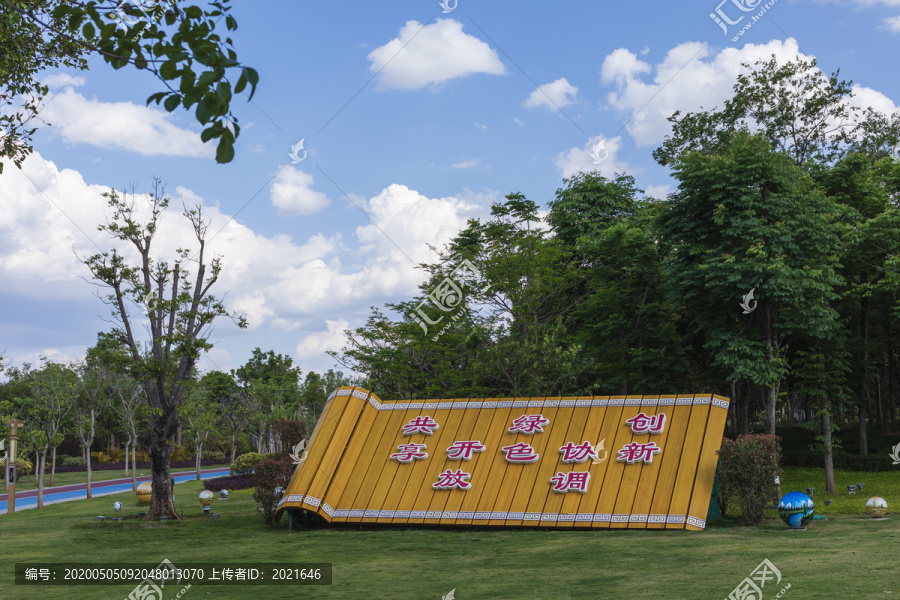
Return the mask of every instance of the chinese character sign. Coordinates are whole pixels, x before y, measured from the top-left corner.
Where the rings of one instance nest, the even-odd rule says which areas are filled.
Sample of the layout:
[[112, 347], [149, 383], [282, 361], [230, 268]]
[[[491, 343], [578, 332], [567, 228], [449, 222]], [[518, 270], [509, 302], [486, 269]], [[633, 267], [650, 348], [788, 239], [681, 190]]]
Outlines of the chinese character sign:
[[632, 464], [640, 462], [652, 463], [653, 454], [658, 454], [662, 450], [653, 442], [641, 444], [636, 442], [632, 442], [625, 445], [618, 453], [618, 461]]
[[535, 433], [541, 433], [544, 431], [543, 427], [548, 425], [550, 421], [539, 414], [535, 415], [523, 415], [517, 418], [513, 421], [512, 426], [507, 430], [511, 433], [522, 433], [528, 435], [532, 435]]
[[485, 450], [485, 446], [479, 441], [454, 441], [452, 445], [447, 449], [449, 460], [470, 460], [474, 452], [482, 452]]
[[441, 473], [439, 479], [432, 487], [436, 490], [450, 490], [456, 488], [463, 490], [468, 490], [472, 484], [464, 480], [471, 477], [471, 474], [463, 472], [459, 469], [454, 472], [448, 468], [445, 472]]
[[570, 441], [559, 449], [563, 455], [561, 459], [563, 463], [582, 463], [596, 454], [591, 442], [585, 441], [581, 444], [576, 446]]
[[642, 412], [625, 422], [630, 425], [634, 433], [639, 434], [648, 433], [657, 434], [662, 433], [666, 418], [665, 414], [661, 413], [651, 417]]
[[410, 443], [410, 444], [397, 445], [399, 452], [390, 455], [391, 459], [397, 460], [402, 463], [409, 463], [414, 460], [423, 460], [429, 455], [424, 451], [427, 445], [423, 444]]
[[404, 435], [413, 435], [417, 433], [422, 433], [426, 435], [432, 435], [435, 429], [440, 427], [438, 423], [433, 420], [430, 416], [419, 416], [411, 420], [407, 424], [403, 426], [403, 431]]
[[587, 487], [590, 476], [589, 472], [569, 472], [564, 474], [560, 472], [550, 479], [554, 484], [553, 491], [559, 493], [566, 493], [570, 491], [576, 491], [582, 493], [587, 492]]
[[532, 446], [523, 442], [521, 442], [510, 446], [506, 446], [501, 449], [506, 453], [506, 460], [511, 463], [527, 464], [536, 462], [539, 458], [539, 454], [537, 454]]

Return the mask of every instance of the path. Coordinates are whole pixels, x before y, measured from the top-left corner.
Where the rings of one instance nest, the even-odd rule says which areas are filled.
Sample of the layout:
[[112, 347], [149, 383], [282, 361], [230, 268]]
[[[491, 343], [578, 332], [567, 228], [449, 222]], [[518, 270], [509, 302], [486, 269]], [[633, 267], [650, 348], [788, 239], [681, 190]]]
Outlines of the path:
[[[44, 488], [44, 505], [86, 498], [86, 483], [75, 484]], [[93, 497], [132, 491], [132, 477], [94, 482], [91, 488]], [[16, 492], [16, 511], [35, 508], [37, 504], [37, 489]], [[201, 479], [205, 479], [227, 475], [230, 467], [221, 468], [201, 470]], [[196, 480], [196, 471], [173, 473], [176, 484]], [[8, 494], [0, 494], [0, 515], [6, 514], [8, 505]], [[141, 476], [136, 478], [138, 483], [151, 480], [151, 476]]]

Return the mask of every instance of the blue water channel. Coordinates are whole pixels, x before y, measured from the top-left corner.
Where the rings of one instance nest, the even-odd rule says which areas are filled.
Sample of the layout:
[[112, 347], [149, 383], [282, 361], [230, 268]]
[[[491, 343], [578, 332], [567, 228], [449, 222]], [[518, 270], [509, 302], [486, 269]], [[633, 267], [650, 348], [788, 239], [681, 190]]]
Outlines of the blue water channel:
[[[44, 505], [75, 500], [86, 499], [86, 489], [61, 492], [54, 493], [45, 489], [44, 498]], [[120, 484], [92, 488], [92, 498], [126, 492], [132, 492], [132, 482], [127, 482]], [[17, 494], [15, 507], [16, 511], [35, 508], [37, 504], [37, 496], [23, 498]], [[174, 474], [175, 484], [196, 480], [196, 474], [192, 472], [188, 474]], [[207, 472], [201, 471], [201, 479], [206, 479], [228, 475], [228, 470]], [[0, 515], [7, 513], [8, 501], [0, 501]]]

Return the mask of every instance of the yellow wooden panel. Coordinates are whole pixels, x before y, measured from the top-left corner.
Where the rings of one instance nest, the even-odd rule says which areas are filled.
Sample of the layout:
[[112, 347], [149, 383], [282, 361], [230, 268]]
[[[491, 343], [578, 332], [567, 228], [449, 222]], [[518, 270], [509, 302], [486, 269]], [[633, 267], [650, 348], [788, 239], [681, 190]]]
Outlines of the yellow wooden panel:
[[[487, 431], [487, 427], [492, 421], [492, 417], [480, 408], [468, 407], [465, 410], [457, 431], [456, 440], [465, 441], [479, 441], [484, 446], [484, 435]], [[448, 513], [456, 514], [470, 490], [451, 490], [443, 507], [442, 514], [439, 524], [455, 524], [456, 516], [448, 517], [442, 516]], [[450, 468], [459, 468], [466, 472], [472, 473], [472, 477], [468, 481], [474, 486], [478, 482], [473, 480], [476, 476], [475, 467], [483, 455], [489, 451], [486, 446], [484, 451], [472, 453], [472, 457], [468, 460], [461, 459], [449, 461]], [[437, 506], [432, 506], [428, 510], [437, 510]], [[446, 445], [442, 452], [447, 455]], [[480, 399], [476, 399], [477, 403], [480, 407]], [[454, 463], [458, 467], [453, 467]]]
[[[440, 474], [449, 469], [454, 472], [460, 470], [473, 475], [467, 461], [449, 459], [449, 454], [447, 450], [455, 441], [469, 438], [460, 436], [462, 424], [465, 419], [467, 410], [458, 406], [468, 403], [468, 399], [455, 399], [451, 400], [457, 408], [452, 408], [446, 419], [447, 430], [441, 440], [440, 446], [436, 446], [432, 464], [433, 479], [424, 481], [415, 503], [417, 510], [426, 510], [425, 524], [434, 524], [439, 522], [441, 514], [450, 498], [461, 498], [469, 491], [456, 488], [451, 490], [435, 490], [432, 485], [437, 482]], [[465, 482], [474, 485], [470, 476]], [[464, 435], [469, 432], [462, 431]]]
[[695, 399], [691, 413], [691, 417], [686, 434], [681, 456], [676, 473], [676, 480], [671, 496], [671, 500], [669, 508], [669, 517], [677, 517], [682, 522], [671, 522], [667, 519], [666, 528], [675, 529], [684, 529], [686, 517], [697, 469], [699, 462], [699, 456], [703, 441], [709, 413], [709, 405], [697, 404]]
[[[307, 502], [308, 491], [320, 467], [322, 461], [329, 446], [331, 439], [339, 424], [340, 418], [351, 397], [352, 388], [341, 388], [337, 392], [346, 391], [348, 395], [336, 395], [331, 402], [327, 412], [323, 411], [307, 449], [307, 457], [302, 464], [299, 476], [294, 489], [289, 490], [288, 494], [303, 494], [304, 496], [301, 506], [305, 509], [315, 511], [318, 507], [314, 500], [312, 505]], [[322, 499], [314, 496], [313, 498]]]
[[[480, 456], [472, 460], [477, 460], [472, 469], [472, 488], [466, 491], [459, 509], [461, 513], [474, 512], [480, 512], [482, 495], [486, 497], [485, 503], [492, 504], [492, 495], [497, 493], [495, 483], [500, 484], [493, 472], [505, 472], [506, 464], [503, 453], [500, 449], [500, 440], [511, 422], [510, 415], [513, 410], [512, 406], [502, 408], [484, 408], [480, 410], [492, 413], [491, 425], [483, 441], [486, 449]], [[482, 525], [487, 521], [482, 519], [476, 520], [472, 518], [457, 518], [456, 525]], [[483, 402], [496, 404], [501, 399], [489, 398]]]
[[[425, 510], [416, 502], [419, 494], [426, 484], [429, 488], [438, 480], [439, 473], [435, 467], [435, 454], [442, 460], [446, 455], [446, 451], [440, 456], [441, 452], [449, 443], [445, 444], [446, 439], [455, 435], [455, 430], [448, 433], [447, 421], [452, 410], [448, 408], [423, 408], [416, 416], [429, 416], [440, 425], [430, 437], [420, 433], [405, 437], [413, 442], [426, 444], [429, 456], [426, 460], [412, 462], [412, 469], [408, 470], [406, 482], [400, 481], [404, 488], [395, 510], [404, 511], [418, 511]], [[409, 517], [396, 517], [390, 522], [395, 523], [422, 523], [425, 519], [417, 519], [411, 522]], [[424, 403], [437, 405], [449, 401], [445, 400], [428, 399]], [[388, 510], [393, 508], [388, 506]]]
[[[592, 458], [580, 465], [591, 474], [587, 491], [583, 494], [568, 494], [563, 504], [561, 511], [576, 514], [576, 519], [571, 525], [575, 527], [590, 527], [593, 519], [593, 512], [598, 500], [607, 463], [610, 456], [609, 448], [604, 441], [604, 450], [599, 450], [600, 442], [606, 438], [602, 430], [610, 411], [606, 406], [609, 397], [583, 397], [583, 399], [590, 400], [592, 404], [584, 429], [581, 442], [586, 441], [591, 443], [602, 462], [594, 464]], [[584, 519], [578, 520], [578, 514], [584, 515]], [[576, 499], [577, 503], [567, 504], [572, 500]], [[599, 401], [603, 405], [595, 405]], [[611, 424], [613, 419], [608, 419]]]
[[671, 406], [659, 406], [659, 396], [644, 396], [645, 399], [652, 399], [657, 405], [650, 407], [642, 404], [642, 411], [649, 416], [654, 416], [665, 413], [666, 419], [662, 432], [650, 435], [649, 439], [662, 449], [660, 454], [655, 455], [651, 463], [643, 463], [640, 468], [639, 482], [634, 493], [634, 502], [630, 509], [633, 519], [637, 516], [640, 520], [629, 520], [628, 528], [646, 529], [655, 488], [659, 477], [662, 460], [662, 454], [666, 452], [668, 447], [667, 441], [670, 428]]
[[[575, 397], [553, 397], [545, 399], [545, 408], [549, 402], [559, 403], [555, 416], [551, 418], [543, 433], [536, 433], [531, 437], [540, 436], [546, 440], [540, 439], [544, 452], [539, 462], [528, 468], [536, 471], [529, 495], [527, 489], [523, 489], [523, 495], [528, 494], [528, 501], [523, 511], [518, 510], [521, 505], [517, 503], [516, 512], [525, 512], [522, 524], [528, 526], [539, 526], [544, 523], [538, 518], [534, 518], [535, 514], [542, 513], [550, 495], [559, 496], [551, 491], [552, 486], [551, 479], [557, 472], [556, 468], [560, 456], [558, 448], [563, 445], [574, 410]], [[548, 416], [553, 407], [547, 407]], [[572, 406], [562, 406], [570, 401]], [[555, 524], [555, 520], [549, 524]]]
[[[595, 512], [604, 515], [609, 515], [610, 521], [598, 521], [593, 524], [597, 527], [612, 527], [613, 521], [618, 516], [614, 511], [616, 503], [622, 484], [626, 469], [639, 469], [638, 465], [630, 465], [618, 460], [618, 452], [626, 445], [633, 441], [634, 434], [625, 421], [637, 415], [640, 411], [640, 406], [626, 406], [622, 408], [614, 434], [613, 443], [610, 449], [609, 466], [607, 470]], [[609, 402], [626, 402], [625, 396], [610, 397]], [[628, 477], [634, 477], [630, 473]]]
[[[537, 480], [539, 470], [536, 463], [529, 465], [510, 465], [516, 468], [511, 471], [517, 474], [516, 488], [507, 491], [506, 498], [497, 511], [511, 513], [523, 513], [523, 519], [505, 519], [505, 525], [522, 525], [524, 521], [524, 515], [531, 497], [536, 487], [541, 487]], [[551, 422], [545, 428], [545, 432], [528, 435], [518, 434], [517, 439], [512, 443], [523, 441], [530, 444], [540, 456], [540, 462], [551, 458], [556, 449], [549, 446], [550, 440], [549, 433], [554, 426], [558, 426], [559, 416], [559, 397], [549, 397], [545, 398], [534, 398], [534, 402], [542, 402], [543, 406], [539, 407], [528, 407], [527, 414], [534, 414], [539, 413]], [[514, 409], [505, 428], [510, 427], [513, 421], [518, 415]], [[506, 462], [501, 452], [500, 459]], [[553, 402], [553, 406], [546, 405]], [[541, 489], [545, 494], [546, 490]]]
[[[554, 466], [551, 470], [551, 478], [559, 473], [565, 474], [569, 472], [589, 472], [590, 460], [583, 463], [563, 463], [560, 448], [570, 441], [576, 445], [582, 442], [590, 407], [560, 407], [560, 413], [571, 410], [565, 436], [557, 442], [555, 438], [552, 444], [548, 449], [547, 457]], [[574, 513], [571, 521], [559, 521], [564, 513], [572, 513], [576, 512], [582, 493], [573, 491], [563, 493], [553, 492], [554, 482], [548, 477], [545, 481], [538, 480], [538, 484], [545, 485], [547, 499], [542, 512], [559, 515], [556, 520], [541, 520], [539, 527], [571, 527], [574, 523]], [[567, 500], [569, 509], [562, 510]], [[557, 426], [564, 425], [557, 420]], [[590, 487], [590, 480], [588, 480], [588, 490]], [[577, 404], [578, 397], [573, 402]]]
[[668, 415], [666, 426], [667, 432], [666, 447], [659, 456], [660, 462], [660, 470], [649, 511], [647, 529], [655, 529], [664, 528], [675, 483], [676, 471], [680, 462], [682, 449], [691, 415], [692, 405], [677, 405], [677, 396], [660, 396], [660, 409]]
[[[407, 476], [413, 464], [431, 459], [434, 449], [428, 445], [428, 437], [418, 433], [416, 442], [411, 441], [412, 436], [403, 435], [403, 425], [421, 414], [421, 408], [399, 410], [396, 406], [409, 403], [394, 403], [393, 414], [400, 415], [399, 426], [388, 424], [384, 434], [385, 438], [393, 434], [393, 443], [383, 458], [386, 462], [384, 468], [373, 492], [368, 508], [372, 510], [394, 510], [407, 480]], [[410, 443], [425, 443], [427, 447], [423, 451], [429, 455], [426, 459], [415, 459], [410, 463], [404, 463], [391, 459], [390, 455], [399, 452], [399, 447]], [[379, 523], [390, 523], [392, 518], [379, 516], [375, 521]], [[424, 440], [417, 439], [424, 436]]]
[[[620, 404], [609, 405], [610, 399], [615, 400], [615, 397], [594, 398], [600, 400], [602, 409], [604, 413], [602, 425], [594, 446], [599, 446], [600, 441], [604, 442], [605, 453], [606, 459], [598, 464], [591, 464], [589, 468], [591, 478], [588, 490], [583, 496], [578, 510], [583, 513], [589, 513], [596, 517], [597, 512], [596, 508], [606, 483], [609, 471], [615, 463], [616, 451], [614, 447], [616, 436], [620, 426], [622, 411], [624, 406]], [[608, 516], [606, 521], [592, 520], [588, 525], [595, 528], [609, 528]], [[602, 460], [604, 454], [599, 456]], [[624, 401], [620, 396], [619, 401]]]
[[[629, 465], [624, 463], [621, 479], [615, 502], [612, 509], [612, 514], [620, 517], [624, 515], [627, 520], [623, 521], [611, 517], [610, 528], [615, 529], [628, 527], [639, 480], [644, 462]], [[636, 434], [631, 431], [631, 427], [625, 423], [625, 420], [642, 413], [647, 415], [649, 407], [642, 405], [638, 407], [626, 407], [626, 414], [628, 408], [636, 408], [633, 415], [623, 417], [622, 423], [632, 434], [632, 441], [639, 443], [655, 442], [656, 435], [644, 434]], [[643, 396], [627, 396], [626, 401], [643, 401]], [[617, 447], [616, 461], [618, 455], [618, 451], [624, 444]], [[653, 459], [658, 461], [658, 453]]]
[[[373, 461], [377, 460], [374, 449], [380, 441], [389, 419], [390, 411], [376, 411], [377, 413], [371, 427], [366, 431], [361, 432], [365, 438], [363, 449], [356, 462], [345, 487], [342, 499], [339, 503], [339, 508], [345, 510], [364, 510], [366, 506], [355, 503], [357, 496], [366, 479]], [[361, 518], [350, 518], [351, 521], [361, 521]], [[370, 408], [365, 411], [374, 410], [374, 408]], [[334, 521], [342, 520], [336, 517]]]
[[[723, 407], [711, 406], [710, 410], [692, 494], [689, 508], [687, 512], [689, 520], [692, 517], [703, 522], [703, 527], [688, 522], [685, 527], [690, 530], [700, 530], [704, 528], [707, 516], [718, 459], [718, 451], [721, 445], [728, 409]], [[718, 396], [713, 396], [716, 400], [728, 403], [728, 399]]]
[[[368, 436], [380, 411], [366, 401], [363, 407], [343, 456], [335, 471], [332, 482], [326, 494], [326, 499], [332, 507], [344, 509], [348, 508], [354, 496], [346, 494], [346, 489], [350, 483], [351, 478], [356, 469], [361, 456], [365, 451], [365, 446]], [[334, 516], [332, 522], [346, 522], [349, 517], [340, 517]], [[377, 400], [377, 395], [370, 395]]]
[[397, 444], [411, 442], [411, 438], [424, 436], [424, 434], [409, 436], [402, 435], [402, 427], [408, 421], [405, 410], [391, 410], [380, 413], [378, 419], [385, 423], [379, 440], [370, 438], [367, 450], [372, 452], [372, 458], [367, 472], [351, 505], [351, 509], [364, 510], [368, 512], [362, 518], [367, 521], [374, 518], [368, 511], [380, 509], [384, 498], [379, 499], [377, 508], [373, 505], [372, 496], [382, 477], [388, 478], [388, 485], [393, 479], [393, 475], [396, 471], [397, 461], [390, 459], [390, 455], [397, 452]]
[[[340, 398], [344, 405], [344, 409], [340, 416], [315, 476], [306, 494], [322, 501], [317, 512], [327, 519], [331, 520], [335, 506], [324, 500], [328, 490], [334, 479], [335, 471], [340, 460], [343, 455], [350, 437], [355, 428], [359, 416], [364, 407], [368, 405], [368, 391], [358, 389], [353, 391], [366, 399], [359, 398], [353, 395], [349, 396], [335, 397], [335, 401]], [[332, 509], [328, 511], [326, 504]]]

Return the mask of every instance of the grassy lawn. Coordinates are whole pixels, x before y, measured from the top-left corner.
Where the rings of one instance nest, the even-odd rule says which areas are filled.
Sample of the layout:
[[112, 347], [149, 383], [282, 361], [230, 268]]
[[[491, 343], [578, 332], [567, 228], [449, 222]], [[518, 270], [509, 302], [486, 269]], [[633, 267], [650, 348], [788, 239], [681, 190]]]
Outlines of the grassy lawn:
[[[85, 483], [86, 479], [86, 471], [77, 472], [59, 473], [55, 475], [53, 487]], [[130, 473], [126, 476], [123, 469], [92, 471], [92, 483], [101, 481], [131, 477]], [[16, 484], [16, 493], [29, 490], [37, 489], [38, 485], [33, 474], [20, 477]], [[200, 467], [204, 470], [223, 467], [230, 467], [230, 463], [226, 462], [222, 464]], [[193, 467], [173, 468], [171, 472], [195, 471]], [[150, 475], [150, 469], [138, 469], [138, 476]], [[49, 470], [45, 473], [45, 490], [49, 485], [50, 477]], [[5, 489], [0, 485], [0, 493], [6, 493]]]
[[[110, 522], [114, 500], [125, 502], [124, 516], [134, 515], [139, 508], [131, 493], [90, 500], [63, 503], [0, 517], [0, 599], [56, 598], [123, 599], [135, 586], [16, 587], [13, 582], [13, 564], [19, 562], [140, 562], [157, 564], [167, 557], [176, 565], [186, 562], [332, 562], [335, 582], [330, 586], [192, 586], [182, 598], [345, 598], [438, 599], [455, 587], [458, 600], [497, 598], [525, 599], [588, 598], [669, 599], [724, 598], [767, 557], [782, 572], [782, 582], [765, 586], [764, 599], [772, 598], [789, 582], [783, 599], [900, 597], [900, 581], [896, 573], [896, 550], [900, 535], [900, 515], [890, 514], [887, 520], [871, 520], [859, 514], [866, 498], [874, 494], [884, 496], [892, 508], [900, 507], [898, 473], [840, 473], [838, 484], [865, 483], [864, 493], [836, 495], [827, 521], [816, 521], [804, 531], [790, 531], [772, 512], [760, 526], [746, 527], [736, 523], [711, 525], [703, 532], [612, 530], [584, 531], [420, 528], [326, 527], [289, 532], [285, 527], [265, 528], [249, 492], [233, 492], [228, 500], [215, 499], [213, 509], [223, 515], [219, 521], [203, 517], [196, 498], [203, 485], [194, 481], [176, 486], [177, 506], [185, 511], [184, 521], [168, 523]], [[821, 470], [788, 469], [783, 477], [783, 491], [824, 486]], [[99, 513], [108, 516], [104, 523], [94, 520]], [[167, 600], [181, 589], [168, 590]], [[817, 488], [813, 499], [822, 499]]]

